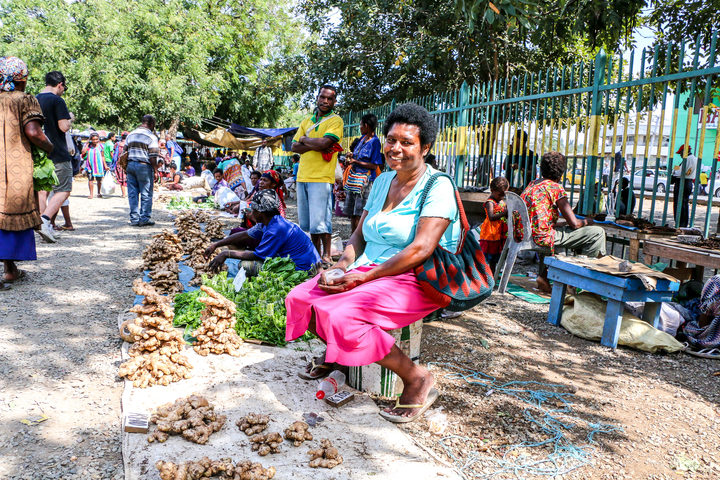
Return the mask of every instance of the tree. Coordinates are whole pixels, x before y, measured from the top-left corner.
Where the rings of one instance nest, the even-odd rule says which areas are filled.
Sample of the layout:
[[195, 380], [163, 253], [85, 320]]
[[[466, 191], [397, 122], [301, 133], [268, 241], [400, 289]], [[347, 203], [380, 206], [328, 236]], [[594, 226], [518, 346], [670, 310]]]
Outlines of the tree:
[[116, 3], [105, 0], [90, 0], [66, 2], [47, 2], [40, 0], [9, 0], [0, 11], [0, 41], [6, 54], [18, 56], [26, 61], [31, 69], [30, 85], [33, 90], [41, 89], [44, 72], [61, 69], [69, 81], [68, 103], [77, 113], [78, 121], [97, 125], [131, 127], [146, 113], [155, 114], [161, 127], [176, 128], [180, 122], [197, 123], [221, 109], [229, 115], [239, 115], [251, 101], [259, 106], [240, 120], [255, 124], [263, 124], [279, 116], [283, 109], [272, 97], [252, 96], [252, 92], [263, 79], [257, 73], [273, 66], [266, 63], [267, 53], [279, 45], [289, 48], [293, 47], [292, 20], [269, 0], [223, 0], [216, 2], [205, 0], [138, 0], [127, 4], [132, 12], [118, 12]]
[[359, 0], [352, 2], [337, 0], [302, 0], [300, 10], [317, 39], [308, 47], [305, 68], [313, 78], [340, 84], [344, 108], [361, 109], [388, 102], [393, 98], [403, 99], [456, 88], [464, 81], [471, 84], [589, 59], [600, 46], [612, 51], [628, 36], [638, 19], [644, 0], [580, 0], [567, 2], [510, 0], [493, 2], [496, 12], [487, 0], [451, 3], [440, 0], [403, 0], [399, 3], [386, 0]]

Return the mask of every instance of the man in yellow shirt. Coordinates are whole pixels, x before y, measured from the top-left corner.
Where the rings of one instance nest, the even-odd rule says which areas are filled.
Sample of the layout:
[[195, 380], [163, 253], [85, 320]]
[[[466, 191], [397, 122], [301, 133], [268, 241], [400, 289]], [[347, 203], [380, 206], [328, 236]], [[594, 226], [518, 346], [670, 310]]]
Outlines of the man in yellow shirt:
[[303, 231], [309, 232], [316, 249], [321, 253], [323, 262], [331, 263], [332, 203], [332, 190], [335, 179], [335, 171], [337, 163], [337, 152], [334, 147], [342, 141], [344, 124], [340, 116], [333, 112], [336, 101], [336, 87], [329, 85], [322, 85], [319, 90], [315, 113], [302, 121], [293, 140], [292, 151], [301, 154], [296, 182], [297, 194], [298, 222]]

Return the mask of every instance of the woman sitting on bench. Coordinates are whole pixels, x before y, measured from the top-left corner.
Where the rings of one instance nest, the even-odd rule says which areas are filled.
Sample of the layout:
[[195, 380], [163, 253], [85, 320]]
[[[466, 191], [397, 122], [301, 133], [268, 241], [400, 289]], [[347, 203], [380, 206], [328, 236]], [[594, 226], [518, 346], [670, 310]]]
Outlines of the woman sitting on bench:
[[[553, 252], [557, 246], [575, 251], [592, 258], [606, 255], [606, 233], [601, 227], [592, 225], [592, 219], [579, 220], [573, 212], [566, 192], [560, 182], [567, 168], [566, 156], [558, 152], [548, 152], [543, 155], [540, 165], [541, 177], [531, 182], [521, 195], [527, 206], [533, 239], [537, 245], [549, 248]], [[547, 271], [541, 263], [540, 272], [537, 279], [538, 289], [544, 292], [552, 292], [547, 277]], [[556, 227], [560, 213], [568, 225], [560, 227]]]
[[422, 191], [429, 180], [437, 171], [424, 162], [437, 134], [437, 124], [425, 109], [415, 104], [406, 104], [398, 107], [386, 118], [384, 129], [386, 162], [392, 171], [380, 174], [374, 182], [362, 215], [339, 261], [321, 275], [294, 288], [286, 298], [287, 314], [286, 340], [294, 340], [310, 330], [327, 344], [325, 356], [315, 359], [299, 376], [307, 379], [322, 378], [333, 369], [332, 361], [347, 366], [362, 366], [376, 362], [397, 374], [403, 380], [404, 390], [395, 407], [379, 413], [387, 420], [398, 423], [412, 421], [423, 413], [437, 398], [433, 377], [427, 369], [415, 363], [399, 349], [389, 331], [407, 326], [446, 306], [438, 304], [425, 295], [413, 269], [427, 259], [439, 244], [450, 251], [455, 251], [460, 233], [459, 215], [451, 180], [441, 177], [433, 184], [422, 207], [420, 203]]

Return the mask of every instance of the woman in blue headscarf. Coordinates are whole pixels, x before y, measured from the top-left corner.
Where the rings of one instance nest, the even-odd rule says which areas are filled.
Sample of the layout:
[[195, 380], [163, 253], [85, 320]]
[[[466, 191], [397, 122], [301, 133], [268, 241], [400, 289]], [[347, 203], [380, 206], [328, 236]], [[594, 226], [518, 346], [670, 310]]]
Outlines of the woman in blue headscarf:
[[30, 145], [34, 145], [49, 153], [53, 150], [53, 145], [45, 135], [42, 129], [44, 119], [40, 105], [34, 96], [24, 93], [28, 74], [28, 69], [25, 63], [17, 57], [1, 57], [0, 62], [0, 161], [0, 260], [4, 265], [4, 274], [0, 281], [0, 290], [7, 290], [10, 284], [23, 277], [24, 273], [17, 268], [16, 261], [36, 260], [35, 240], [33, 229], [41, 224], [36, 197], [33, 187], [33, 160]]

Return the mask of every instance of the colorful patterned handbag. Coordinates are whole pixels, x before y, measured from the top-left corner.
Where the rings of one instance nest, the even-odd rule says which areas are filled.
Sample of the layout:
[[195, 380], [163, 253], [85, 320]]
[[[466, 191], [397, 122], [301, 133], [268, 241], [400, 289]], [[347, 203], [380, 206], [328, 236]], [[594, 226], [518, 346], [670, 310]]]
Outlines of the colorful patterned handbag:
[[446, 309], [453, 311], [463, 311], [471, 308], [490, 296], [494, 287], [493, 275], [486, 261], [483, 253], [475, 236], [469, 233], [470, 229], [459, 194], [452, 177], [444, 173], [436, 173], [428, 181], [421, 196], [419, 216], [429, 191], [439, 177], [447, 177], [452, 182], [461, 222], [461, 231], [457, 249], [454, 253], [439, 246], [435, 248], [433, 254], [422, 264], [414, 268], [416, 275], [425, 294], [439, 303], [445, 303], [450, 302]]

